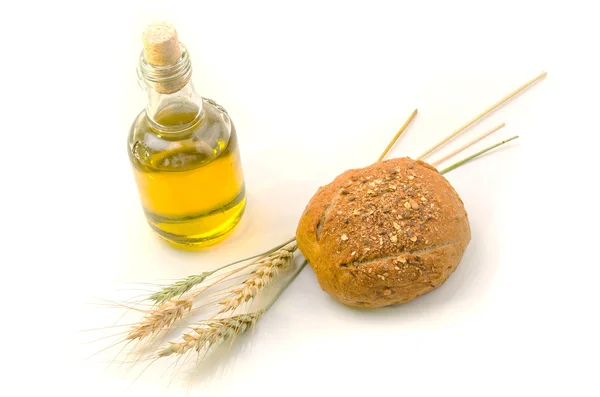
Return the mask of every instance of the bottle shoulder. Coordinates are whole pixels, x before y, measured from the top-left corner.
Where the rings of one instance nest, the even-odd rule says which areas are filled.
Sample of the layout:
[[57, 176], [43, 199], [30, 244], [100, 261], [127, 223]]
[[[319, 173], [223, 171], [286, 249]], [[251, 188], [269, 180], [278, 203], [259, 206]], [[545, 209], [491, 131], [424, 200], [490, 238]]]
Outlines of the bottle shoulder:
[[[227, 147], [235, 132], [232, 122], [226, 110], [211, 99], [203, 99], [203, 108], [196, 120], [180, 129], [174, 128], [180, 120], [191, 120], [189, 113], [178, 114], [177, 111], [170, 111], [161, 118], [170, 127], [168, 132], [163, 131], [150, 121], [145, 111], [138, 114], [130, 129], [128, 143], [130, 159], [138, 167], [166, 171], [182, 171], [197, 168], [219, 157]], [[162, 120], [157, 120], [160, 124]]]

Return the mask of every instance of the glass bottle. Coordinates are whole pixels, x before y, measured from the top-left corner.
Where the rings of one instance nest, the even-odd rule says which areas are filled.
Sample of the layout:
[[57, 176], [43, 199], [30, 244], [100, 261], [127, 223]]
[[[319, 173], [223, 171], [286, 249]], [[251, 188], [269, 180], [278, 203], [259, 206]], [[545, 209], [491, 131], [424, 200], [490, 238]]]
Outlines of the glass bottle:
[[189, 54], [185, 46], [178, 41], [175, 29], [171, 25], [155, 24], [148, 27], [144, 34], [144, 48], [139, 60], [138, 73], [140, 84], [147, 92], [147, 107], [136, 118], [130, 130], [128, 141], [128, 150], [140, 198], [148, 223], [158, 235], [169, 243], [179, 248], [190, 249], [202, 248], [219, 242], [232, 232], [244, 213], [246, 202], [245, 186], [239, 149], [235, 128], [225, 109], [213, 101], [199, 96], [194, 89], [191, 79], [192, 69]]

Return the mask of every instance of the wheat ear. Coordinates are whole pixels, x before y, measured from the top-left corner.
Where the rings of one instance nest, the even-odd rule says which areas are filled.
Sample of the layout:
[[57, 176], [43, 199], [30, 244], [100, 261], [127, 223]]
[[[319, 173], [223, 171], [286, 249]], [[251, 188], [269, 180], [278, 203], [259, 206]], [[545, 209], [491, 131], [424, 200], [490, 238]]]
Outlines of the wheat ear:
[[157, 353], [157, 358], [169, 356], [173, 354], [181, 355], [191, 350], [200, 351], [209, 349], [244, 332], [255, 324], [264, 311], [257, 311], [252, 313], [236, 315], [229, 317], [202, 321], [199, 326], [193, 328], [191, 333], [184, 334], [180, 342], [170, 342], [169, 346], [165, 347]]
[[191, 310], [193, 303], [193, 297], [191, 296], [185, 299], [171, 299], [163, 303], [154, 309], [150, 310], [139, 323], [133, 326], [127, 335], [125, 339], [130, 340], [143, 339], [157, 333], [166, 327], [170, 327], [175, 322], [183, 317], [185, 313]]
[[164, 288], [148, 297], [149, 300], [153, 301], [157, 304], [161, 304], [167, 301], [181, 296], [197, 285], [201, 283], [209, 276], [215, 272], [213, 271], [207, 271], [209, 272], [204, 272], [197, 275], [191, 275], [185, 278], [165, 287]]
[[276, 275], [283, 270], [289, 267], [293, 259], [294, 253], [297, 249], [297, 245], [295, 243], [287, 247], [283, 247], [257, 262], [256, 267], [249, 275], [239, 288], [234, 289], [228, 296], [219, 302], [221, 308], [217, 315], [226, 313], [237, 309], [244, 303], [256, 298], [261, 291], [274, 280]]

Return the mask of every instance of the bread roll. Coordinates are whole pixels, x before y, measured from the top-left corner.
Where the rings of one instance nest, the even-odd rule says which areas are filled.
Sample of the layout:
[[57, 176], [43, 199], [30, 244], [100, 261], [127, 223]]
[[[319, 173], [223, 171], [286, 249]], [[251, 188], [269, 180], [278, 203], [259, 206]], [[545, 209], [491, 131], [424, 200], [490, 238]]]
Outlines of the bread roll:
[[345, 171], [329, 184], [320, 188], [307, 205], [297, 228], [296, 236], [299, 248], [311, 265], [323, 290], [339, 301], [347, 305], [361, 307], [380, 307], [408, 302], [442, 285], [458, 265], [471, 238], [468, 218], [462, 201], [451, 185], [437, 170], [426, 163], [408, 158], [398, 158], [374, 164], [364, 168]]

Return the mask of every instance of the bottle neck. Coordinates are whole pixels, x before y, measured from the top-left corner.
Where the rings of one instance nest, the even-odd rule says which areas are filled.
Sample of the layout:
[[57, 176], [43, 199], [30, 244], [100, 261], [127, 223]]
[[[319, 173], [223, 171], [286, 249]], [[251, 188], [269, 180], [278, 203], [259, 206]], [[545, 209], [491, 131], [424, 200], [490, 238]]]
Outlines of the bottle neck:
[[139, 62], [138, 73], [140, 84], [147, 93], [147, 102], [146, 111], [147, 117], [158, 129], [178, 131], [185, 128], [197, 120], [202, 115], [202, 97], [197, 94], [191, 80], [192, 70], [190, 58], [186, 48], [180, 44], [182, 49], [181, 57], [175, 64], [166, 66], [157, 66], [147, 63], [142, 52]]

